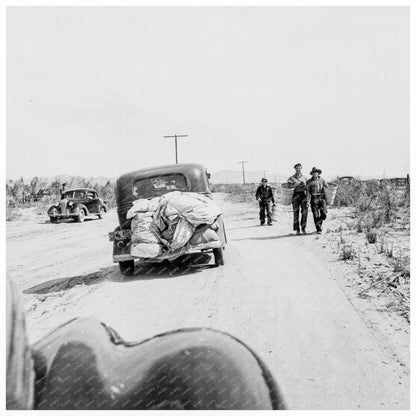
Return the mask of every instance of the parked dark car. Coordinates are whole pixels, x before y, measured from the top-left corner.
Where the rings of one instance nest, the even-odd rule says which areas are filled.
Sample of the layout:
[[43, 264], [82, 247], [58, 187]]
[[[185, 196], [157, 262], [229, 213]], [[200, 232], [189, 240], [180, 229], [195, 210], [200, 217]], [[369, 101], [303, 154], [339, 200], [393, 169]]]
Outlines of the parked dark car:
[[[126, 275], [134, 274], [134, 261], [147, 262], [155, 261], [155, 259], [134, 258], [130, 253], [131, 243], [131, 219], [126, 218], [127, 213], [136, 199], [150, 199], [172, 191], [193, 192], [202, 194], [212, 199], [209, 187], [209, 175], [205, 167], [199, 164], [188, 163], [147, 168], [124, 174], [117, 179], [115, 193], [119, 225], [113, 232], [109, 233], [109, 238], [113, 243], [113, 261], [119, 263], [120, 271]], [[198, 246], [188, 246], [188, 250], [184, 255], [192, 252], [211, 251], [214, 256], [216, 266], [224, 265], [223, 252], [226, 242], [225, 226], [221, 214], [211, 227], [217, 233], [219, 240], [215, 247], [208, 249], [202, 245]], [[156, 261], [161, 261], [165, 258], [163, 254], [158, 256]]]
[[86, 217], [98, 216], [101, 220], [108, 210], [107, 203], [100, 198], [96, 190], [88, 188], [77, 188], [75, 189], [70, 189], [64, 192], [60, 201], [60, 202], [50, 207], [47, 213], [52, 223], [56, 223], [60, 219], [72, 218], [77, 222], [83, 222]]

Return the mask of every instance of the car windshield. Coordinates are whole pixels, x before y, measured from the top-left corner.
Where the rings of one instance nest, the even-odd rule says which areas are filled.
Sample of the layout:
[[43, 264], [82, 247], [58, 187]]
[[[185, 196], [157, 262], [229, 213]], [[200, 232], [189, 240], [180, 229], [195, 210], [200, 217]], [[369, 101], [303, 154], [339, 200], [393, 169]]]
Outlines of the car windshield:
[[175, 191], [187, 191], [187, 184], [185, 176], [181, 174], [173, 174], [171, 175], [166, 175], [143, 179], [135, 182], [133, 188], [133, 195], [139, 198], [149, 198], [162, 195], [168, 192]]

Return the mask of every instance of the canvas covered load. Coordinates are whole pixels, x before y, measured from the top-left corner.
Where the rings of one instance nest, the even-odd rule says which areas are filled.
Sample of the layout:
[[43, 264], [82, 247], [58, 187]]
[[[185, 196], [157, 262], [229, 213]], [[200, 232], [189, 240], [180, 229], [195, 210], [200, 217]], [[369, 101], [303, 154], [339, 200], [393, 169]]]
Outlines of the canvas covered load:
[[155, 258], [163, 254], [181, 255], [186, 249], [187, 244], [194, 245], [215, 243], [219, 241], [218, 235], [210, 226], [215, 227], [215, 222], [221, 212], [217, 205], [209, 198], [203, 195], [195, 193], [174, 191], [166, 194], [159, 198], [136, 200], [127, 214], [127, 218], [132, 218], [131, 227], [132, 236], [130, 253], [133, 257], [150, 258]]

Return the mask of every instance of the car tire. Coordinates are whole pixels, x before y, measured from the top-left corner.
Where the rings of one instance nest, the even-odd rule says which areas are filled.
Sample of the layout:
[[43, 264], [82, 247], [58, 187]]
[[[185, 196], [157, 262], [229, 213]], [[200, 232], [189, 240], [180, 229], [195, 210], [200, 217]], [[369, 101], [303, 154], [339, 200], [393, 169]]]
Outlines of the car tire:
[[125, 276], [133, 276], [134, 274], [134, 260], [129, 260], [127, 261], [119, 262], [119, 266], [121, 274], [122, 274]]
[[106, 211], [104, 207], [100, 207], [100, 209], [98, 215], [99, 219], [103, 219], [104, 215], [105, 215]]
[[222, 248], [217, 248], [213, 249], [215, 264], [216, 267], [222, 266], [224, 265], [223, 250]]
[[50, 217], [50, 222], [53, 223], [57, 223], [58, 222], [58, 218], [56, 217]]
[[84, 222], [85, 217], [85, 213], [83, 209], [81, 209], [80, 208], [79, 213], [77, 217], [75, 217], [76, 222], [82, 223], [83, 222]]

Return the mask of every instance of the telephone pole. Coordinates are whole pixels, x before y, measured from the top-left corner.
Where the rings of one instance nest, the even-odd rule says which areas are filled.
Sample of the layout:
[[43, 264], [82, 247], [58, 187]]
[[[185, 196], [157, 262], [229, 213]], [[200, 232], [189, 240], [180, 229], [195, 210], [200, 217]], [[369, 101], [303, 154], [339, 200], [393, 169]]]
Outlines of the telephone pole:
[[176, 164], [178, 164], [178, 160], [177, 147], [177, 138], [189, 137], [187, 136], [189, 135], [178, 135], [174, 134], [176, 135], [167, 136], [163, 136], [163, 138], [175, 138], [175, 156]]
[[245, 181], [245, 175], [244, 164], [249, 162], [247, 161], [240, 161], [236, 163], [241, 163], [242, 165], [243, 182], [243, 184], [247, 183]]

